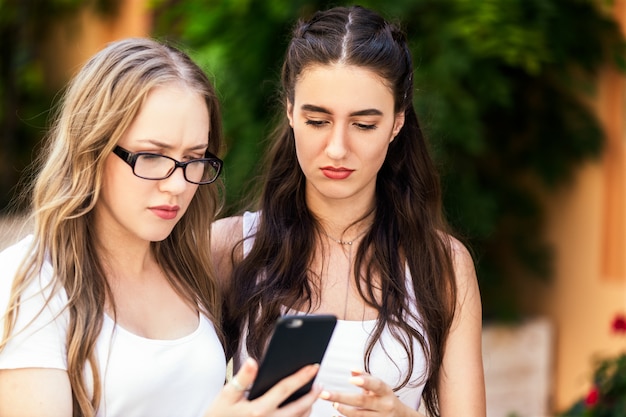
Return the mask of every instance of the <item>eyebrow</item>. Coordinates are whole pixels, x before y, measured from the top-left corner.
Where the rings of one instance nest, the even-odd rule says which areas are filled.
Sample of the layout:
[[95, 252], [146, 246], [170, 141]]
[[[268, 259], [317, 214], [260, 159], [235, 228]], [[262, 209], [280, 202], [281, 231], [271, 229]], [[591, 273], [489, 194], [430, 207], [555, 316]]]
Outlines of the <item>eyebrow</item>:
[[[154, 139], [142, 139], [144, 140], [140, 140], [140, 142], [147, 143], [151, 144], [157, 147], [169, 150], [173, 148], [171, 145]], [[191, 147], [185, 150], [189, 151], [201, 150], [206, 150], [208, 147], [208, 143], [203, 143]]]
[[[350, 116], [381, 116], [384, 114], [380, 110], [373, 108], [369, 109], [365, 109], [357, 111], [350, 113]], [[301, 111], [307, 111], [328, 114], [333, 114], [329, 110], [323, 107], [310, 104], [305, 104], [301, 106]]]

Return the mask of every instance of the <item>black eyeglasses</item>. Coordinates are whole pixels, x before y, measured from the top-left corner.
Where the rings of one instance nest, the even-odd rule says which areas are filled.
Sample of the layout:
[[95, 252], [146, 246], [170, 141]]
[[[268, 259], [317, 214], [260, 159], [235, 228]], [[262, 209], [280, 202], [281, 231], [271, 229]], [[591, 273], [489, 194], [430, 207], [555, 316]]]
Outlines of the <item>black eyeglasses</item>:
[[170, 177], [177, 168], [182, 168], [185, 180], [194, 184], [209, 184], [215, 181], [218, 177], [222, 169], [223, 161], [209, 152], [205, 152], [207, 157], [180, 162], [168, 156], [146, 152], [133, 153], [117, 145], [112, 151], [131, 167], [134, 175], [140, 178], [151, 180], [161, 180]]

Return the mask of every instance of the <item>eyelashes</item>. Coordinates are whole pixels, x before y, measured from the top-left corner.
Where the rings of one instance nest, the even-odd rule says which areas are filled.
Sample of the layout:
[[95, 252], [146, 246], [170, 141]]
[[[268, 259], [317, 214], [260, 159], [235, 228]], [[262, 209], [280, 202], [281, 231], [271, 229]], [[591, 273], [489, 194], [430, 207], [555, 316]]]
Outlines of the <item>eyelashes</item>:
[[374, 130], [378, 127], [377, 126], [376, 124], [369, 124], [355, 123], [354, 125], [358, 128], [362, 130]]
[[[329, 122], [324, 120], [316, 120], [306, 119], [305, 124], [314, 128], [321, 128], [329, 124]], [[353, 122], [353, 126], [360, 130], [368, 131], [377, 129], [378, 126], [376, 124], [354, 123]]]
[[313, 120], [307, 119], [305, 122], [305, 124], [316, 128], [320, 128], [321, 127], [325, 124], [327, 124], [327, 122], [326, 121], [318, 120]]

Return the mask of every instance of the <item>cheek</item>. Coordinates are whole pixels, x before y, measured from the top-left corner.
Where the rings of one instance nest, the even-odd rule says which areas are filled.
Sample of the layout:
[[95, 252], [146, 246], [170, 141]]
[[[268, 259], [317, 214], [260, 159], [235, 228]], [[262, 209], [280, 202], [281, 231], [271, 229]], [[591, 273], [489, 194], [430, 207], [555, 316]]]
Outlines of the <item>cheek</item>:
[[368, 148], [364, 154], [365, 158], [372, 167], [376, 167], [376, 170], [379, 170], [382, 166], [386, 158], [389, 146], [389, 143], [385, 142], [381, 142], [379, 146], [372, 147], [368, 147]]
[[102, 180], [102, 198], [108, 201], [109, 205], [114, 202], [110, 201], [122, 192], [122, 186], [124, 183], [122, 176], [121, 167], [116, 166], [110, 159], [105, 163]]
[[206, 193], [199, 193], [200, 187], [210, 187], [213, 185], [194, 185], [189, 183], [185, 191], [178, 195], [177, 203], [181, 209], [179, 216], [183, 216], [187, 212], [190, 205], [194, 198], [199, 198], [204, 199], [208, 198]]
[[[189, 189], [184, 192], [185, 206], [185, 212], [188, 207], [196, 194], [200, 186], [198, 185], [194, 185], [189, 187], [187, 188]], [[209, 185], [204, 185], [204, 187], [211, 186]]]
[[316, 152], [318, 152], [319, 144], [317, 140], [309, 135], [308, 136], [304, 134], [295, 128], [294, 132], [295, 148], [296, 154], [298, 161], [303, 169], [310, 160], [315, 156]]
[[113, 210], [116, 211], [125, 210], [131, 207], [133, 201], [137, 201], [139, 196], [142, 192], [141, 187], [137, 187], [133, 180], [118, 173], [105, 171], [102, 184], [102, 193], [101, 198], [104, 203]]
[[106, 161], [103, 173], [102, 182], [102, 193], [101, 197], [112, 209], [116, 208], [119, 210], [128, 210], [134, 207], [137, 203], [142, 201], [143, 196], [148, 192], [151, 185], [149, 181], [138, 178], [132, 172], [131, 168], [121, 161], [116, 161], [114, 155]]

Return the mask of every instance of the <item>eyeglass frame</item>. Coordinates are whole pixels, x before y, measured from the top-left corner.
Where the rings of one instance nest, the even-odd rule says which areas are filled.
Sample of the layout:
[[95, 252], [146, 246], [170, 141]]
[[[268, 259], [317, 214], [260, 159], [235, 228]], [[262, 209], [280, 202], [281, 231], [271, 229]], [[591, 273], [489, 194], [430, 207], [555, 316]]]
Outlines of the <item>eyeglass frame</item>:
[[[222, 170], [223, 164], [222, 160], [207, 150], [204, 158], [198, 158], [182, 162], [177, 161], [177, 160], [166, 155], [148, 152], [132, 152], [118, 145], [116, 145], [112, 152], [115, 154], [127, 164], [131, 167], [133, 175], [139, 178], [150, 180], [161, 180], [169, 178], [178, 168], [182, 168], [184, 179], [188, 182], [193, 184], [202, 185], [211, 184], [217, 180]], [[143, 155], [166, 158], [174, 162], [175, 165], [168, 175], [158, 178], [148, 178], [138, 175], [135, 171], [135, 166], [138, 158]], [[216, 171], [215, 178], [207, 182], [197, 182], [189, 180], [186, 173], [186, 167], [190, 164], [199, 161], [209, 161]], [[217, 167], [215, 167], [215, 162], [217, 163]]]

